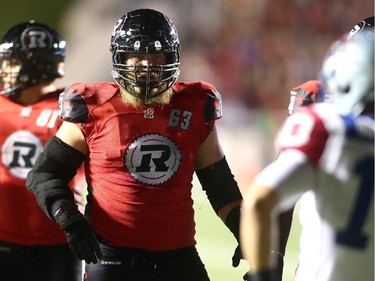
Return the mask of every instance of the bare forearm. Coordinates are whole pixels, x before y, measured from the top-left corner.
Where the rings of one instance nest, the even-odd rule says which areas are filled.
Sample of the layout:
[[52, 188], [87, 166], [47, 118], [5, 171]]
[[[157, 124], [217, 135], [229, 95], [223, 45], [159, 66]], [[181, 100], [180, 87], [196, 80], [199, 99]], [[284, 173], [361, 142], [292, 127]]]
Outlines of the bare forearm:
[[272, 194], [266, 189], [261, 187], [253, 186], [251, 191], [247, 194], [242, 207], [241, 232], [241, 241], [244, 257], [249, 261], [250, 267], [250, 272], [255, 272], [271, 268], [270, 259], [272, 247], [272, 210], [276, 200], [276, 195]]

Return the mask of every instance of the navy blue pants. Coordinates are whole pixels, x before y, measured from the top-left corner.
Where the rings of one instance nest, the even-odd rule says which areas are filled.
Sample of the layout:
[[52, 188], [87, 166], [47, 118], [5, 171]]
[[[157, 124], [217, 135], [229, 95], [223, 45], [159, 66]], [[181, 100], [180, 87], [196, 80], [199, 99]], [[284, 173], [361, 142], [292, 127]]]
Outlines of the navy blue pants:
[[68, 245], [46, 246], [31, 246], [17, 245], [9, 243], [0, 240], [0, 281], [75, 281], [82, 280], [82, 262], [76, 258], [74, 256], [70, 250]]
[[100, 245], [103, 253], [103, 258], [96, 264], [87, 264], [84, 276], [84, 281], [178, 281], [210, 281], [206, 269], [199, 256], [195, 247], [188, 247], [176, 250], [161, 252], [152, 252], [139, 249], [129, 248], [111, 247], [101, 243]]

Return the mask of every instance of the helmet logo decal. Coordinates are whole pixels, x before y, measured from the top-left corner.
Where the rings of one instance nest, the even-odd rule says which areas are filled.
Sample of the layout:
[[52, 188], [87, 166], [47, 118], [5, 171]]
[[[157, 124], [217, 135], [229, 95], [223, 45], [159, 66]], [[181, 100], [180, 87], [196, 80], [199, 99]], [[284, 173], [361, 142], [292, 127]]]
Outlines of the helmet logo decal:
[[8, 168], [10, 173], [14, 176], [21, 179], [26, 179], [27, 174], [35, 163], [37, 156], [43, 151], [43, 146], [41, 142], [37, 136], [32, 133], [28, 131], [16, 131], [9, 136], [5, 141], [1, 149], [2, 155], [2, 162], [4, 166]]
[[27, 49], [49, 49], [51, 46], [51, 39], [49, 35], [46, 31], [39, 29], [38, 30], [32, 29], [26, 29], [22, 35], [21, 41], [22, 41], [23, 46]]
[[129, 146], [124, 156], [125, 163], [124, 163], [132, 177], [141, 182], [150, 185], [158, 185], [163, 183], [170, 179], [175, 174], [179, 167], [181, 160], [181, 153], [177, 146], [168, 138], [164, 136], [156, 134], [146, 134], [133, 141]]

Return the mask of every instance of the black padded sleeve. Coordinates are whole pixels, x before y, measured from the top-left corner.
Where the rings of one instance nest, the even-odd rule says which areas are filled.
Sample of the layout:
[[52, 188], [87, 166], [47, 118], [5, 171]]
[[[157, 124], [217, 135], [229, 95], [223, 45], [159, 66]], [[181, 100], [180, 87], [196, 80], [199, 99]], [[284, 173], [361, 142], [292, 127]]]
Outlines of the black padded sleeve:
[[229, 203], [234, 202], [232, 201], [242, 200], [242, 195], [231, 171], [225, 158], [225, 156], [223, 159], [206, 168], [199, 170], [195, 171], [198, 178], [201, 184], [203, 190], [205, 190], [208, 198], [212, 206], [216, 213], [223, 207]]
[[62, 199], [74, 200], [74, 195], [68, 185], [75, 175], [77, 170], [85, 159], [84, 154], [63, 142], [58, 138], [54, 136], [47, 142], [43, 151], [38, 157], [34, 166], [27, 176], [26, 183], [27, 188], [35, 194], [38, 203], [41, 209], [52, 219], [53, 219], [51, 207], [55, 201]]

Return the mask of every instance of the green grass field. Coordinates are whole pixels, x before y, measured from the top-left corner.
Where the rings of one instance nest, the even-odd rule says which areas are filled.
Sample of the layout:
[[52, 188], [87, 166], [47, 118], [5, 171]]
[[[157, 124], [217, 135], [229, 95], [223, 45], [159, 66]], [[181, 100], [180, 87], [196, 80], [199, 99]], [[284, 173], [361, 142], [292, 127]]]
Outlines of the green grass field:
[[[193, 189], [193, 195], [196, 220], [196, 232], [197, 248], [209, 274], [211, 281], [238, 281], [243, 280], [242, 277], [247, 270], [247, 264], [243, 261], [238, 268], [233, 268], [231, 264], [231, 259], [235, 248], [237, 244], [232, 234], [215, 214], [205, 194], [201, 189], [199, 184], [196, 184]], [[283, 281], [289, 281], [294, 280], [294, 272], [298, 256], [298, 249], [300, 225], [296, 216], [293, 221], [293, 225], [288, 243], [286, 255], [284, 262], [284, 270]]]

